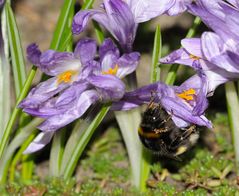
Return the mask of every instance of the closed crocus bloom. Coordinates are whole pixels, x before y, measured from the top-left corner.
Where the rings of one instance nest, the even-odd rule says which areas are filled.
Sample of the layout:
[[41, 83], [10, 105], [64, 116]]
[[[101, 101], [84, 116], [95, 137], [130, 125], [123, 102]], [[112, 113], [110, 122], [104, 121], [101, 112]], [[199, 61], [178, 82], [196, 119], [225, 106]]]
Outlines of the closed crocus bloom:
[[127, 0], [125, 1], [121, 0], [104, 0], [101, 9], [97, 9], [83, 10], [78, 12], [74, 17], [72, 26], [72, 30], [74, 34], [79, 34], [85, 29], [90, 18], [96, 21], [107, 29], [114, 37], [125, 51], [131, 51], [132, 47], [135, 37], [138, 23], [144, 22], [149, 20], [164, 13], [174, 4], [175, 0], [163, 0], [159, 2], [158, 0]]
[[[95, 60], [96, 54], [96, 44], [91, 40], [80, 41], [75, 50], [74, 55], [71, 53], [57, 53], [60, 57], [64, 54], [70, 54], [74, 56], [74, 60], [78, 60], [79, 66], [68, 67], [71, 69], [58, 73], [58, 75], [40, 84], [31, 91], [25, 100], [22, 101], [19, 106], [26, 112], [32, 115], [46, 119], [38, 128], [43, 131], [30, 145], [26, 152], [33, 152], [45, 146], [51, 140], [48, 138], [53, 136], [53, 132], [79, 118], [88, 110], [90, 106], [98, 102], [102, 103], [116, 101], [122, 98], [125, 92], [125, 85], [121, 79], [135, 70], [138, 64], [139, 58], [139, 53], [135, 52], [124, 54], [121, 57], [118, 49], [110, 39], [106, 39], [99, 49], [99, 57], [98, 61]], [[44, 72], [49, 74], [53, 72], [53, 70], [49, 68], [59, 69], [61, 65], [52, 61], [43, 61], [51, 63], [42, 65], [42, 55], [37, 49], [35, 52], [31, 52], [29, 58], [31, 61], [36, 63]], [[68, 63], [72, 65], [72, 59], [68, 62], [64, 58], [64, 64], [66, 67]], [[57, 59], [55, 54], [54, 59], [57, 62], [62, 62], [62, 58]], [[79, 71], [74, 75], [67, 75], [75, 72], [75, 71]], [[59, 84], [65, 84], [60, 89]], [[87, 53], [86, 49], [92, 49]], [[49, 85], [50, 90], [46, 90]], [[73, 69], [77, 67], [79, 69]], [[30, 47], [35, 47], [34, 45]]]
[[148, 85], [140, 88], [134, 91], [126, 93], [122, 99], [118, 102], [114, 103], [112, 107], [113, 110], [129, 110], [137, 107], [143, 104], [147, 104], [153, 99], [155, 103], [160, 104], [167, 113], [171, 115], [174, 122], [179, 128], [183, 128], [193, 124], [201, 126], [206, 126], [210, 128], [212, 127], [211, 123], [203, 114], [207, 108], [208, 104], [206, 96], [207, 92], [204, 86], [205, 80], [204, 75], [200, 76], [196, 75], [189, 79], [179, 86], [170, 86], [160, 82]]

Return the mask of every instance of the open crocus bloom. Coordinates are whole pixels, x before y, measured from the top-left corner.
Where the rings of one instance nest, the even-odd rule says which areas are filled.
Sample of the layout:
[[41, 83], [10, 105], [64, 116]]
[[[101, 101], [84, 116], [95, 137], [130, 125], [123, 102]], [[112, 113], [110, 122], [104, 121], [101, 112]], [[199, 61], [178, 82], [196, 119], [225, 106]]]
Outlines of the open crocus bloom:
[[217, 34], [210, 32], [204, 32], [201, 38], [197, 38], [183, 39], [181, 42], [182, 48], [175, 51], [160, 60], [161, 63], [170, 64], [174, 63], [186, 65], [192, 67], [198, 71], [203, 73], [206, 77], [206, 81], [208, 96], [212, 95], [214, 91], [219, 85], [224, 83], [230, 80], [234, 80], [239, 78], [238, 59], [238, 55], [234, 52], [236, 49], [223, 41]]
[[203, 75], [201, 76], [195, 75], [189, 79], [179, 86], [169, 86], [160, 82], [148, 85], [131, 92], [125, 93], [124, 97], [120, 101], [113, 103], [112, 110], [129, 110], [139, 106], [143, 104], [147, 104], [153, 99], [154, 103], [159, 103], [171, 116], [176, 125], [181, 128], [186, 127], [192, 124], [203, 126], [212, 127], [211, 123], [203, 114], [206, 109], [208, 105], [206, 94], [206, 89], [204, 88], [204, 84], [205, 80]]
[[79, 42], [74, 53], [61, 53], [50, 50], [42, 53], [37, 49], [36, 45], [31, 45], [28, 49], [28, 58], [47, 74], [55, 76], [41, 83], [31, 90], [29, 94], [19, 105], [25, 112], [38, 117], [44, 118], [45, 120], [38, 128], [43, 131], [31, 144], [27, 150], [27, 152], [33, 152], [45, 146], [50, 140], [46, 139], [54, 135], [48, 132], [53, 132], [80, 117], [86, 112], [91, 105], [97, 102], [107, 102], [116, 101], [122, 98], [125, 92], [125, 86], [121, 79], [135, 70], [138, 64], [139, 58], [139, 53], [134, 52], [126, 54], [120, 55], [119, 51], [110, 39], [106, 39], [99, 49], [99, 60], [95, 61], [96, 53], [96, 44], [93, 40], [87, 39]]
[[139, 23], [147, 21], [166, 12], [170, 8], [175, 4], [175, 0], [161, 0], [160, 2], [157, 0], [125, 0], [127, 1], [119, 0], [104, 0], [102, 5], [102, 9], [97, 9], [83, 10], [78, 12], [74, 17], [72, 26], [72, 30], [74, 34], [78, 34], [82, 32], [86, 27], [90, 18], [96, 21], [107, 29], [114, 37], [120, 44], [125, 51], [131, 51], [135, 36], [138, 24]]

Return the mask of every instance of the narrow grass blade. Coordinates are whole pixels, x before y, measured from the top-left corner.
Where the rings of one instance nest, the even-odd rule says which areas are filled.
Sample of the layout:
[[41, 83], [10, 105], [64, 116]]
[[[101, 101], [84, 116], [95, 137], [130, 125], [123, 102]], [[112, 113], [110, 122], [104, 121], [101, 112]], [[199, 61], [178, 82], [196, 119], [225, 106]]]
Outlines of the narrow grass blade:
[[[179, 68], [179, 67], [180, 66], [175, 64], [171, 66], [166, 79], [165, 83], [171, 85], [173, 85], [176, 79], [177, 72]], [[188, 38], [190, 38], [194, 36], [198, 27], [201, 23], [201, 19], [198, 17], [196, 17], [191, 28], [189, 30], [186, 36]]]
[[[22, 158], [22, 153], [25, 151], [28, 146], [33, 140], [37, 134], [37, 131], [33, 129], [31, 130], [34, 130], [31, 135], [27, 138], [26, 139], [24, 143], [23, 143], [18, 151], [14, 157], [13, 162], [12, 160], [9, 172], [9, 178], [10, 182], [14, 182], [16, 172], [15, 169], [17, 164], [20, 160], [21, 156]], [[6, 176], [6, 171], [5, 174], [4, 176]]]
[[3, 133], [4, 130], [9, 119], [11, 111], [11, 103], [10, 90], [11, 86], [10, 79], [10, 65], [8, 59], [9, 54], [8, 53], [8, 49], [9, 49], [6, 24], [6, 17], [4, 9], [1, 14], [0, 25], [0, 129], [0, 140], [1, 140]]
[[13, 71], [15, 87], [16, 95], [19, 96], [20, 92], [23, 87], [24, 83], [26, 79], [26, 74], [24, 58], [21, 44], [20, 37], [17, 26], [15, 18], [13, 12], [9, 3], [7, 2], [6, 1], [5, 8], [7, 23], [7, 27], [9, 43], [11, 56]]
[[69, 26], [69, 24], [70, 20], [68, 19], [72, 17], [72, 9], [74, 8], [75, 0], [66, 0], [68, 1], [64, 1], [63, 7], [62, 7], [60, 15], [58, 19], [58, 20], [53, 36], [50, 47], [52, 49], [59, 50], [64, 48], [61, 47], [61, 43], [64, 43], [64, 41], [67, 37], [68, 39], [68, 35], [71, 34], [71, 22]]
[[100, 28], [99, 24], [94, 21], [93, 22], [94, 28], [97, 39], [98, 40], [100, 44], [102, 44], [104, 39], [104, 33], [103, 33], [101, 28]]
[[227, 106], [229, 119], [229, 123], [231, 128], [234, 145], [235, 156], [236, 160], [237, 174], [239, 174], [239, 119], [238, 121], [239, 115], [239, 104], [238, 95], [236, 89], [236, 88], [233, 82], [228, 82], [230, 83], [225, 84], [226, 96], [227, 102]]
[[26, 154], [28, 155], [23, 155], [21, 156], [22, 160], [22, 164], [21, 179], [22, 182], [27, 182], [31, 180], [32, 180], [33, 171], [34, 167], [34, 155], [32, 154]]
[[67, 143], [63, 157], [64, 162], [62, 162], [61, 172], [62, 176], [66, 179], [70, 178], [73, 173], [79, 159], [81, 155], [92, 136], [95, 130], [99, 125], [109, 110], [111, 108], [108, 106], [104, 106], [91, 123], [91, 121], [86, 121], [86, 120], [80, 124], [80, 128], [79, 128], [72, 132], [72, 134], [70, 138]]
[[42, 122], [43, 122], [43, 119], [36, 118], [33, 120], [27, 125], [19, 130], [19, 132], [13, 139], [8, 146], [4, 152], [3, 156], [1, 156], [0, 163], [0, 181], [2, 182], [5, 178], [7, 174], [6, 173], [8, 168], [8, 164], [12, 157], [16, 149], [20, 147], [23, 143], [25, 141], [26, 141], [29, 136], [35, 131], [35, 127], [38, 125]]
[[5, 130], [4, 131], [2, 139], [0, 143], [0, 159], [2, 156], [4, 151], [10, 136], [13, 126], [18, 115], [20, 111], [21, 110], [17, 107], [18, 105], [23, 99], [27, 94], [31, 86], [32, 82], [33, 78], [34, 79], [36, 72], [37, 67], [33, 67], [30, 72], [27, 79], [19, 96], [17, 100], [16, 105], [12, 113]]
[[94, 0], [85, 0], [83, 5], [82, 6], [81, 10], [82, 8], [82, 10], [91, 8], [94, 2]]
[[153, 83], [160, 80], [160, 70], [159, 63], [158, 63], [160, 58], [161, 58], [162, 39], [161, 34], [161, 30], [159, 24], [156, 29], [154, 40], [153, 54], [152, 61], [151, 69], [150, 82]]

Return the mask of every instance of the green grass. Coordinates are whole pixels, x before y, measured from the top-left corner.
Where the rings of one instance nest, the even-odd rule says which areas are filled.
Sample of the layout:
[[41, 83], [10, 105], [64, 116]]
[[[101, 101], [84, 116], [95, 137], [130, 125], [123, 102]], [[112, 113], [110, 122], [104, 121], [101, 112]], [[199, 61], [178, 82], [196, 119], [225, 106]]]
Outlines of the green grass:
[[[209, 194], [217, 196], [222, 195], [239, 195], [236, 173], [235, 172], [234, 155], [232, 145], [229, 135], [229, 129], [227, 125], [227, 117], [223, 114], [215, 114], [213, 120], [215, 127], [213, 131], [209, 130], [202, 130], [201, 139], [197, 145], [181, 157], [183, 161], [178, 161], [164, 158], [164, 162], [158, 156], [151, 168], [151, 174], [147, 182], [148, 186], [148, 191], [144, 193], [139, 193], [135, 188], [130, 185], [130, 172], [129, 163], [124, 145], [121, 137], [117, 128], [111, 127], [95, 136], [98, 139], [93, 139], [88, 146], [86, 151], [79, 163], [75, 178], [67, 181], [59, 178], [50, 178], [42, 182], [39, 179], [25, 184], [19, 183], [10, 184], [1, 188], [2, 194], [4, 191], [6, 195], [13, 195], [31, 193], [38, 193], [38, 195], [124, 195], [154, 196], [167, 195], [191, 196], [196, 195], [204, 195]], [[213, 143], [213, 145], [208, 146], [208, 143]]]

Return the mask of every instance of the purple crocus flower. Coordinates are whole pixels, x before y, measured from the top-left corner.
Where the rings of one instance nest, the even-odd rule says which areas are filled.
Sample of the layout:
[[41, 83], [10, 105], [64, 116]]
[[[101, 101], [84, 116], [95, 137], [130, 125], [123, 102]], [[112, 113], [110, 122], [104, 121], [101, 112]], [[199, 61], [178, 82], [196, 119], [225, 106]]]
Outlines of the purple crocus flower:
[[138, 23], [144, 22], [149, 20], [166, 12], [170, 8], [175, 4], [175, 0], [161, 0], [160, 2], [157, 0], [125, 0], [127, 1], [119, 0], [104, 0], [102, 5], [102, 9], [97, 9], [83, 10], [78, 12], [73, 19], [72, 30], [74, 34], [78, 34], [82, 32], [86, 27], [90, 18], [96, 21], [106, 28], [120, 44], [125, 51], [132, 51], [132, 46], [134, 41]]
[[148, 85], [140, 88], [134, 91], [126, 93], [123, 98], [119, 101], [113, 104], [112, 109], [115, 110], [127, 110], [132, 109], [140, 105], [144, 104], [148, 104], [153, 98], [154, 102], [158, 103], [171, 115], [174, 122], [178, 127], [182, 128], [187, 127], [192, 124], [203, 126], [212, 127], [211, 123], [203, 114], [206, 109], [208, 105], [206, 94], [206, 89], [204, 88], [204, 84], [205, 80], [204, 76], [195, 75], [190, 78], [181, 85], [179, 86], [170, 86], [160, 82]]
[[26, 112], [32, 115], [46, 119], [38, 128], [42, 131], [30, 145], [26, 152], [33, 152], [39, 150], [47, 144], [55, 131], [64, 126], [79, 118], [87, 111], [89, 107], [97, 102], [109, 102], [118, 100], [123, 97], [125, 90], [125, 86], [121, 79], [135, 70], [138, 64], [139, 58], [139, 53], [134, 52], [126, 54], [120, 55], [119, 51], [110, 39], [106, 39], [99, 49], [99, 60], [95, 61], [96, 53], [96, 42], [90, 39], [86, 39], [79, 42], [76, 47], [74, 53], [66, 52], [56, 52], [51, 50], [41, 53], [38, 49], [36, 45], [31, 45], [27, 51], [29, 60], [37, 66], [48, 75], [55, 76], [41, 83], [31, 90], [27, 98], [22, 101], [19, 106]]
[[181, 43], [183, 47], [173, 52], [160, 60], [161, 63], [170, 64], [175, 63], [187, 65], [206, 75], [206, 82], [205, 84], [207, 87], [208, 96], [211, 96], [216, 88], [220, 85], [230, 80], [234, 80], [239, 78], [239, 66], [238, 68], [239, 58], [238, 53], [235, 52], [235, 48], [229, 45], [222, 40], [217, 34], [210, 32], [204, 32], [201, 38], [197, 38], [183, 39]]

